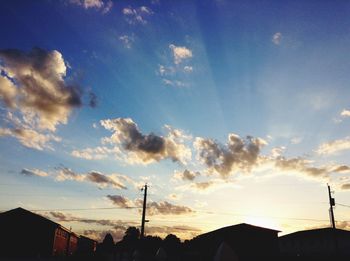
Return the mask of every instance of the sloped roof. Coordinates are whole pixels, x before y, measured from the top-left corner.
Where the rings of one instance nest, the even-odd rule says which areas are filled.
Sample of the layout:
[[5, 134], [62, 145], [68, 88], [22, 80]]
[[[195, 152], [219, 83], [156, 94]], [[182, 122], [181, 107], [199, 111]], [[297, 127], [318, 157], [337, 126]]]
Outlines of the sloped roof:
[[279, 233], [280, 231], [273, 229], [261, 227], [245, 223], [240, 223], [242, 224], [238, 224], [230, 226], [223, 227], [216, 230], [211, 231], [200, 235], [194, 238], [195, 239], [201, 238], [215, 234], [218, 234], [229, 231], [235, 232], [235, 231], [239, 232], [244, 231], [263, 231], [268, 232]]
[[275, 232], [277, 233], [280, 232], [280, 231], [273, 229], [261, 227], [245, 223], [240, 223], [242, 224], [239, 224], [223, 227], [216, 230], [211, 231], [204, 234], [201, 235], [203, 235], [211, 233], [214, 233], [226, 230], [261, 230]]
[[350, 236], [350, 231], [341, 229], [334, 229], [330, 227], [326, 227], [328, 228], [322, 228], [306, 230], [299, 231], [295, 232], [279, 237], [279, 239], [298, 238], [307, 237], [309, 236], [322, 235], [334, 233], [334, 232], [338, 234], [346, 234]]
[[41, 223], [52, 227], [55, 228], [59, 227], [65, 230], [70, 232], [68, 229], [57, 223], [49, 219], [38, 214], [32, 212], [20, 207], [4, 212], [0, 213], [0, 219], [5, 218], [18, 218], [22, 217], [28, 219], [34, 220]]

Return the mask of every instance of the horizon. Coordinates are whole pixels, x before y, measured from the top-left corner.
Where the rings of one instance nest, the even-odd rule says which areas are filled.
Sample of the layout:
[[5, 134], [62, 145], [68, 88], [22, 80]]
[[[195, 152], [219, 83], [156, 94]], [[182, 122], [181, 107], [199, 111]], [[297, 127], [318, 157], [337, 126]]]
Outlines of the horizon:
[[213, 0], [173, 1], [155, 0], [150, 1], [100, 0], [23, 1], [16, 0], [0, 2], [0, 21], [5, 25], [0, 30], [2, 37], [0, 44], [0, 163], [0, 211], [21, 207], [38, 212], [82, 235], [99, 239], [107, 232], [120, 239], [128, 226], [140, 227], [143, 193], [140, 189], [148, 183], [146, 235], [176, 235], [183, 240], [226, 226], [243, 223], [279, 230], [281, 235], [307, 229], [330, 226], [328, 184], [334, 192], [335, 204], [334, 212], [337, 228], [350, 230], [350, 137], [349, 133], [350, 121], [350, 31], [349, 3], [342, 1], [293, 1], [275, 2]]

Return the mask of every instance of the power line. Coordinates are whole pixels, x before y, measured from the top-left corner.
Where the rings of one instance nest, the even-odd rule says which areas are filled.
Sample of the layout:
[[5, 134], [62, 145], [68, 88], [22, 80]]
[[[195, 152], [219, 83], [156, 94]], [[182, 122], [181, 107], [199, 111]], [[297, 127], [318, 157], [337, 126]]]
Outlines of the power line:
[[344, 207], [346, 207], [350, 208], [350, 205], [343, 204], [339, 203], [336, 203], [336, 205]]

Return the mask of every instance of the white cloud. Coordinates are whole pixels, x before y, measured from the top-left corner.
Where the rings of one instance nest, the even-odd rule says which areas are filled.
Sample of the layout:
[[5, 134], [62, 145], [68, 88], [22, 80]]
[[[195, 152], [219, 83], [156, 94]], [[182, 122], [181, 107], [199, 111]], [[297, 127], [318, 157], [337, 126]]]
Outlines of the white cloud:
[[184, 68], [183, 68], [186, 73], [190, 73], [193, 72], [193, 67], [191, 66], [184, 66]]
[[316, 151], [319, 154], [323, 155], [327, 155], [334, 154], [341, 151], [348, 150], [350, 149], [350, 137], [345, 137], [344, 139], [340, 139], [332, 141], [327, 142], [320, 145]]
[[113, 154], [117, 154], [117, 155], [121, 153], [120, 149], [116, 147], [112, 148], [109, 148], [105, 146], [97, 146], [99, 147], [91, 148], [87, 148], [80, 150], [73, 150], [71, 153], [72, 156], [89, 160], [98, 160], [106, 158], [110, 155]]
[[61, 138], [49, 133], [50, 134], [43, 134], [36, 131], [32, 129], [18, 129], [0, 128], [0, 137], [8, 136], [17, 138], [20, 143], [25, 146], [31, 148], [39, 150], [48, 149], [53, 150], [51, 143], [53, 141], [57, 142], [61, 141]]
[[272, 37], [272, 42], [276, 45], [280, 45], [280, 44], [282, 40], [282, 34], [279, 32], [275, 33]]
[[350, 117], [350, 110], [344, 109], [341, 113], [340, 115], [343, 117]]
[[180, 88], [184, 87], [188, 87], [188, 84], [185, 83], [181, 81], [177, 80], [173, 80], [165, 79], [165, 77], [162, 81], [165, 85], [172, 86]]
[[147, 17], [148, 17], [154, 14], [150, 7], [142, 6], [138, 8], [133, 8], [129, 7], [123, 8], [122, 12], [125, 17], [126, 21], [130, 24], [147, 24]]
[[129, 36], [127, 35], [123, 35], [119, 37], [119, 39], [123, 44], [125, 48], [130, 49], [131, 49], [132, 45], [134, 41], [134, 35]]
[[79, 6], [83, 7], [85, 9], [95, 9], [102, 10], [102, 13], [106, 13], [110, 11], [113, 5], [113, 2], [110, 0], [106, 1], [100, 0], [69, 0], [69, 3]]
[[175, 64], [179, 64], [185, 59], [193, 58], [192, 57], [193, 55], [191, 50], [184, 46], [175, 46], [174, 44], [170, 44], [169, 47], [172, 51], [173, 52], [174, 62]]

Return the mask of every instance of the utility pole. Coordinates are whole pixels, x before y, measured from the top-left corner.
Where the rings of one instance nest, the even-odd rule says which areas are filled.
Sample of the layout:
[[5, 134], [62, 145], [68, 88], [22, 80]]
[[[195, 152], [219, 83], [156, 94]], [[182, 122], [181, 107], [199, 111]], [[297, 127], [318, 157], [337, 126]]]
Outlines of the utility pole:
[[330, 214], [330, 218], [331, 224], [333, 229], [336, 229], [334, 215], [333, 208], [335, 205], [335, 200], [333, 197], [332, 199], [331, 192], [332, 194], [330, 186], [327, 183], [328, 191], [329, 198], [330, 210], [329, 208]]
[[146, 209], [147, 193], [147, 185], [146, 183], [142, 189], [143, 191], [144, 189], [144, 195], [143, 206], [142, 217], [141, 228], [141, 232], [140, 237], [141, 239], [144, 238], [144, 234], [145, 222], [147, 222], [146, 218], [145, 220], [146, 214]]

